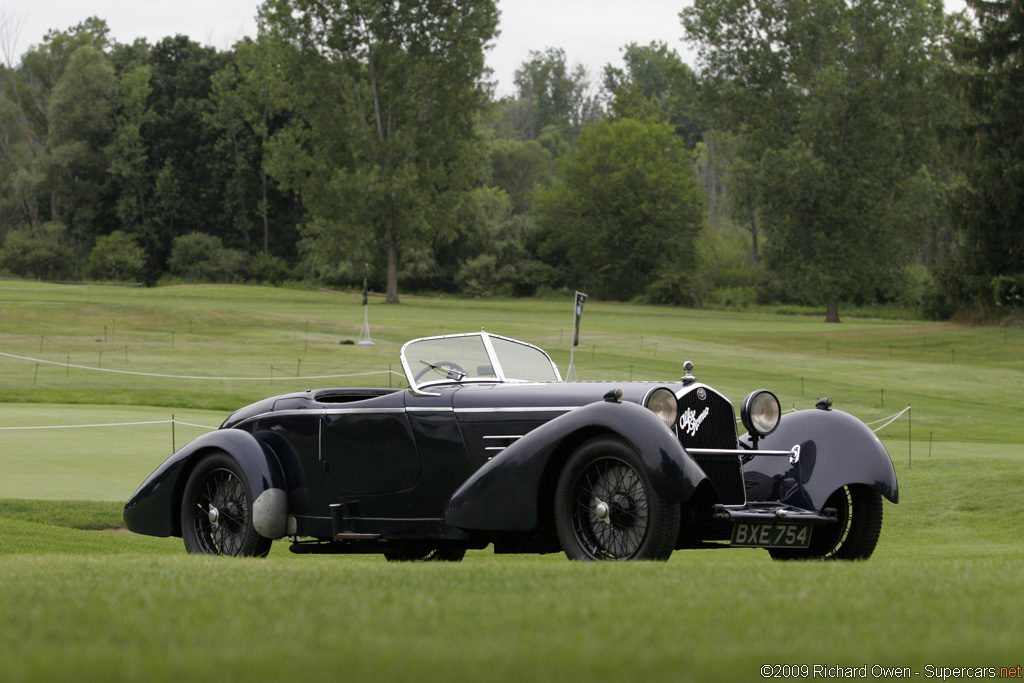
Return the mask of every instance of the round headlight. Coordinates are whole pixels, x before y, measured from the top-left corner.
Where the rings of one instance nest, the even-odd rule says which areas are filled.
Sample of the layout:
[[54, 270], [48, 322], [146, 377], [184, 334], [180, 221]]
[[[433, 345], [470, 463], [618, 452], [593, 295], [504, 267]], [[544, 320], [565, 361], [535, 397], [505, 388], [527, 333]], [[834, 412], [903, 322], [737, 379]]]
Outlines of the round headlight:
[[678, 406], [675, 394], [670, 390], [666, 388], [658, 388], [649, 395], [646, 405], [646, 407], [655, 413], [669, 428], [673, 427], [678, 415]]
[[741, 409], [741, 417], [743, 424], [752, 436], [763, 437], [772, 433], [778, 426], [781, 416], [781, 408], [778, 400], [772, 392], [765, 390], [757, 390], [748, 395], [744, 400]]

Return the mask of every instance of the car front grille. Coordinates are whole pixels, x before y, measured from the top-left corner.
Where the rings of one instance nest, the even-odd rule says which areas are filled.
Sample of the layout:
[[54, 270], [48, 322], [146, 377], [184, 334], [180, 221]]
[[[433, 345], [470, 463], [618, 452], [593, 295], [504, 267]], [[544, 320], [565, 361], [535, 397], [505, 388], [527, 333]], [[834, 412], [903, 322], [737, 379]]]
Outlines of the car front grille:
[[[689, 391], [679, 402], [680, 419], [676, 426], [681, 444], [686, 448], [737, 449], [737, 435], [734, 410], [730, 402], [715, 392], [699, 388]], [[710, 480], [722, 504], [745, 504], [745, 488], [739, 456], [715, 454], [691, 454]]]

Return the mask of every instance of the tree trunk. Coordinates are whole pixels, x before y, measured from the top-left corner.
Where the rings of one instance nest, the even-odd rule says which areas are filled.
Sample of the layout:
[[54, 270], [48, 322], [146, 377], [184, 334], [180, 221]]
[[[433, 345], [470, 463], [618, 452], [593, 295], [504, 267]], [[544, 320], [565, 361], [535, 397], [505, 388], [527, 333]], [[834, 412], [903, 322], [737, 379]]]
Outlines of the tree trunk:
[[386, 303], [400, 303], [398, 295], [397, 256], [397, 238], [395, 232], [395, 225], [393, 205], [389, 199], [386, 206], [384, 218], [385, 226], [385, 236], [387, 259]]
[[758, 239], [759, 227], [757, 223], [756, 215], [752, 217], [748, 228], [752, 236], [752, 253], [753, 261], [756, 265], [759, 259], [759, 248]]
[[834, 291], [830, 291], [827, 296], [825, 323], [840, 323], [839, 312], [838, 294]]

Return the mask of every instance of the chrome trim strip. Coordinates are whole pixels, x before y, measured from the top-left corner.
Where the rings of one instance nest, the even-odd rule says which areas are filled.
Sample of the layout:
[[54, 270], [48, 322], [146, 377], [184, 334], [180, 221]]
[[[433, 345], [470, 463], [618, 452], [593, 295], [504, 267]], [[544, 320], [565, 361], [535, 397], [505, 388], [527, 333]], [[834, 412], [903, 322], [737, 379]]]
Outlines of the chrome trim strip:
[[310, 416], [318, 418], [330, 415], [369, 414], [404, 414], [408, 409], [399, 407], [393, 408], [374, 408], [365, 407], [361, 408], [328, 408], [294, 409], [275, 411], [269, 411], [252, 416], [241, 421], [231, 428], [236, 428], [263, 419], [278, 417]]
[[508, 447], [504, 446], [500, 446], [496, 447], [485, 447], [484, 450], [487, 451], [502, 451], [506, 449]]
[[702, 454], [714, 455], [718, 454], [723, 455], [739, 455], [743, 456], [748, 455], [791, 456], [794, 451], [768, 450], [727, 449], [697, 448], [687, 448], [687, 452]]
[[791, 465], [799, 462], [801, 449], [799, 444], [795, 444], [790, 451], [774, 450], [732, 449], [690, 448], [685, 449], [691, 453], [713, 455], [730, 455], [749, 456], [751, 457], [759, 455], [781, 457], [789, 457]]
[[493, 439], [491, 440], [500, 439], [520, 439], [525, 435], [486, 435], [481, 438], [485, 439]]
[[439, 406], [437, 407], [407, 407], [404, 409], [408, 412], [454, 412], [453, 408], [449, 406]]
[[550, 407], [502, 407], [480, 408], [458, 408], [454, 409], [456, 413], [515, 413], [560, 412], [570, 412], [579, 406], [552, 406]]
[[323, 414], [328, 415], [368, 414], [401, 414], [406, 412], [406, 408], [330, 408], [324, 410]]
[[306, 416], [311, 415], [319, 417], [325, 415], [325, 409], [319, 408], [315, 409], [294, 409], [275, 411], [269, 411], [252, 416], [240, 421], [230, 428], [235, 429], [252, 422], [271, 417], [288, 416]]

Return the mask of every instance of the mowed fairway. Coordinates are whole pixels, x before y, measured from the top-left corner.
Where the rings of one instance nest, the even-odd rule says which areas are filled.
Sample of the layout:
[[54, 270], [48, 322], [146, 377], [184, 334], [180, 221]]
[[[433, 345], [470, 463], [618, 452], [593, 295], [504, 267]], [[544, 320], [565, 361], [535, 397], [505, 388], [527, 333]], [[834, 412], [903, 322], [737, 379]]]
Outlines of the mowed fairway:
[[234, 408], [269, 395], [318, 386], [404, 386], [397, 359], [400, 345], [411, 337], [480, 329], [524, 339], [548, 349], [564, 372], [568, 365], [573, 301], [407, 299], [398, 307], [370, 301], [373, 348], [338, 343], [357, 339], [363, 318], [359, 295], [252, 287], [176, 287], [151, 290], [0, 282], [0, 412], [0, 680], [158, 681], [333, 680], [684, 681], [759, 680], [765, 663], [816, 666], [865, 667], [868, 680], [907, 666], [915, 678], [940, 678], [944, 667], [1018, 667], [1024, 638], [1024, 329], [850, 319], [829, 327], [818, 318], [702, 311], [588, 302], [574, 361], [580, 379], [674, 379], [687, 358], [696, 364], [695, 374], [738, 402], [753, 388], [772, 388], [786, 407], [808, 408], [822, 395], [869, 423], [914, 408], [881, 432], [900, 479], [901, 504], [885, 506], [885, 524], [875, 557], [864, 563], [776, 563], [760, 550], [678, 551], [669, 562], [595, 566], [569, 562], [562, 556], [500, 556], [474, 551], [459, 565], [401, 565], [374, 556], [301, 557], [278, 541], [265, 561], [187, 556], [179, 538], [158, 539], [105, 530], [118, 524], [122, 502], [172, 450], [217, 424]]

